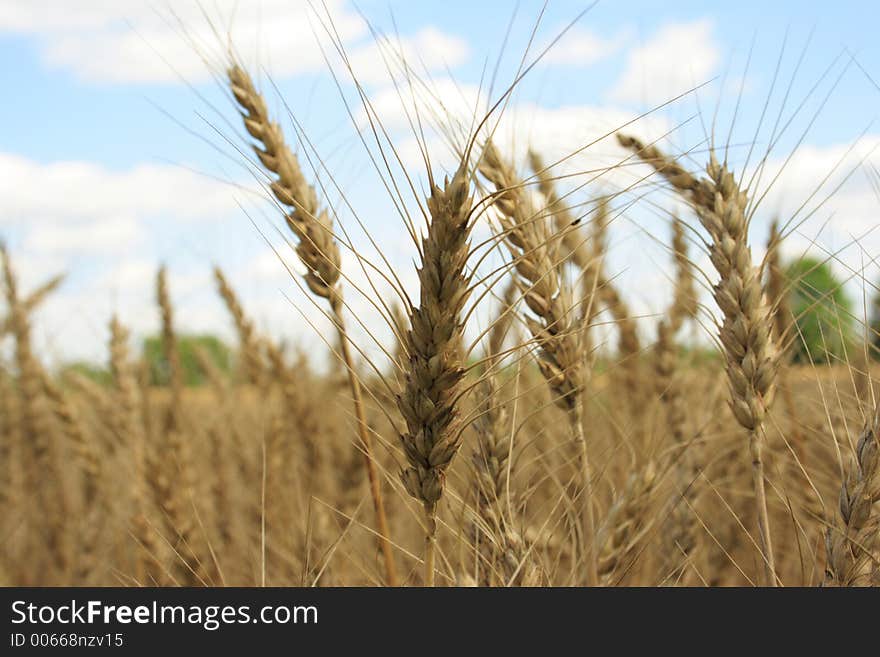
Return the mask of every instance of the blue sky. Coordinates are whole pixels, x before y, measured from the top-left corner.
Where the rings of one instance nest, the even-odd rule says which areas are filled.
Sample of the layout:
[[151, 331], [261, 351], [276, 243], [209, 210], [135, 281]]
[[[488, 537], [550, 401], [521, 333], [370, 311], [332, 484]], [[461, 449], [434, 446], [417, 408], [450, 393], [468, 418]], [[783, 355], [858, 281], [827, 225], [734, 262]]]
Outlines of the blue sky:
[[[194, 1], [0, 0], [0, 55], [7, 98], [0, 115], [0, 234], [9, 244], [27, 287], [60, 270], [70, 274], [63, 288], [38, 313], [38, 336], [55, 359], [102, 358], [108, 318], [115, 311], [141, 336], [155, 329], [157, 318], [152, 303], [152, 277], [159, 262], [168, 264], [182, 328], [232, 334], [210, 282], [211, 263], [223, 265], [263, 330], [316, 344], [316, 336], [295, 308], [321, 320], [264, 240], [290, 255], [273, 227], [279, 221], [237, 148], [243, 147], [234, 109], [185, 35], [191, 35], [214, 63], [222, 51]], [[619, 125], [703, 83], [714, 81], [630, 125], [631, 132], [661, 141], [670, 152], [693, 152], [692, 168], [705, 160], [704, 137], [717, 106], [715, 137], [722, 145], [730, 135], [732, 163], [753, 166], [766, 149], [777, 116], [794, 118], [768, 159], [780, 165], [804, 136], [752, 224], [757, 257], [772, 214], [798, 218], [820, 207], [791, 237], [789, 253], [837, 251], [859, 238], [835, 257], [834, 267], [845, 276], [876, 256], [880, 239], [871, 232], [880, 204], [862, 160], [877, 163], [880, 56], [876, 27], [880, 12], [871, 2], [652, 2], [621, 0], [596, 3], [518, 86], [500, 126], [497, 140], [519, 159], [530, 145], [554, 162]], [[465, 119], [480, 91], [482, 73], [500, 61], [495, 96], [513, 77], [543, 3], [533, 2], [334, 2], [328, 3], [346, 50], [410, 172], [419, 168], [414, 142], [368, 25], [400, 42], [406, 58], [452, 113]], [[218, 24], [230, 24], [235, 45], [261, 75], [263, 87], [293, 142], [289, 108], [330, 170], [317, 177], [327, 186], [338, 184], [394, 268], [411, 283], [413, 250], [358, 137], [316, 43], [323, 30], [307, 4], [296, 0], [218, 0], [204, 4]], [[662, 310], [667, 296], [667, 217], [660, 211], [623, 211], [628, 198], [622, 197], [620, 218], [612, 227], [611, 267], [650, 331], [650, 314]], [[589, 3], [550, 0], [538, 29], [533, 54], [561, 32]], [[572, 174], [625, 157], [606, 139], [559, 168], [560, 174]], [[632, 167], [581, 189], [575, 198], [619, 189], [639, 174]], [[352, 293], [352, 311], [375, 333], [382, 323], [367, 300]], [[341, 208], [339, 221], [370, 257], [375, 257], [351, 212]], [[439, 169], [453, 162], [439, 134], [427, 135]], [[839, 159], [843, 161], [821, 192], [812, 194]], [[675, 210], [674, 200], [658, 191], [657, 206]], [[343, 75], [342, 94], [355, 103], [354, 87]], [[853, 175], [828, 201], [825, 197], [848, 172]], [[508, 43], [499, 61], [500, 48], [516, 6]], [[363, 285], [351, 261], [352, 285]], [[329, 193], [330, 202], [340, 207], [339, 193]], [[585, 182], [575, 175], [562, 186]], [[782, 96], [796, 70], [787, 101]], [[778, 83], [770, 87], [779, 62]]]

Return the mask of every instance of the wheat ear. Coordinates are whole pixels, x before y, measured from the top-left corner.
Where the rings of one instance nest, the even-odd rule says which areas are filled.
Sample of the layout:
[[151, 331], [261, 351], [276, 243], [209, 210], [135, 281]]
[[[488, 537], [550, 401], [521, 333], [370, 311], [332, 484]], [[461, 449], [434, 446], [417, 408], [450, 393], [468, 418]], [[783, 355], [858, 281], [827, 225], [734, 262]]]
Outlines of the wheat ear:
[[[57, 275], [47, 281], [35, 290], [30, 293], [27, 298], [20, 301], [20, 310], [26, 315], [31, 315], [36, 308], [53, 292], [64, 282], [65, 275]], [[11, 316], [3, 319], [0, 323], [0, 338], [12, 330]]]
[[380, 543], [385, 563], [386, 583], [390, 586], [398, 585], [393, 552], [381, 490], [381, 484], [374, 460], [370, 431], [367, 425], [361, 388], [356, 373], [343, 317], [343, 302], [340, 281], [340, 252], [333, 235], [332, 219], [326, 210], [320, 210], [315, 189], [306, 182], [297, 158], [286, 144], [281, 127], [270, 119], [264, 98], [257, 90], [249, 74], [236, 63], [227, 70], [230, 89], [241, 110], [246, 131], [260, 144], [253, 148], [263, 167], [276, 177], [269, 186], [277, 201], [283, 206], [290, 209], [286, 216], [287, 224], [297, 239], [296, 253], [307, 270], [303, 280], [315, 295], [328, 300], [339, 337], [341, 356], [347, 372], [357, 419], [359, 441], [367, 469]]
[[13, 417], [17, 414], [14, 389], [12, 378], [4, 367], [0, 367], [0, 513], [8, 517], [18, 486], [16, 480], [16, 474], [13, 467], [20, 444], [18, 433], [18, 424]]
[[409, 309], [409, 329], [403, 337], [408, 360], [405, 368], [403, 390], [398, 396], [397, 404], [407, 427], [401, 438], [408, 465], [400, 474], [407, 492], [423, 504], [426, 524], [424, 585], [434, 585], [434, 558], [436, 535], [436, 508], [444, 489], [446, 471], [459, 448], [461, 436], [458, 404], [464, 372], [461, 342], [463, 333], [462, 314], [469, 295], [468, 277], [464, 269], [469, 253], [472, 200], [467, 162], [463, 161], [454, 175], [441, 186], [433, 184], [427, 203], [430, 219], [421, 249], [421, 261], [417, 272], [420, 285], [418, 306]]
[[102, 469], [97, 447], [94, 443], [94, 436], [87, 435], [76, 408], [44, 370], [42, 376], [43, 388], [59, 423], [70, 442], [82, 473], [84, 514], [81, 519], [82, 534], [79, 547], [76, 571], [77, 581], [88, 582], [96, 566], [101, 524], [108, 514], [106, 501], [100, 494]]
[[566, 259], [570, 259], [574, 265], [583, 271], [587, 271], [591, 267], [592, 253], [578, 226], [579, 222], [574, 216], [569, 207], [563, 204], [557, 193], [555, 181], [540, 155], [531, 149], [528, 154], [530, 166], [538, 182], [538, 189], [544, 198], [545, 208], [553, 218]]
[[597, 550], [599, 554], [599, 574], [604, 585], [612, 584], [614, 578], [622, 569], [631, 566], [633, 560], [638, 556], [637, 549], [644, 537], [651, 520], [647, 513], [654, 493], [661, 479], [654, 462], [649, 460], [644, 466], [628, 477], [624, 489], [615, 499], [604, 520], [603, 525], [597, 536]]
[[642, 394], [644, 377], [641, 372], [640, 354], [641, 348], [637, 324], [617, 287], [608, 276], [604, 264], [607, 258], [608, 248], [608, 229], [610, 221], [609, 203], [606, 197], [601, 197], [597, 202], [596, 214], [592, 223], [593, 231], [591, 238], [592, 248], [592, 260], [595, 273], [587, 277], [586, 283], [592, 285], [595, 276], [597, 299], [605, 306], [612, 317], [618, 332], [618, 358], [620, 359], [622, 386], [627, 392], [627, 400], [630, 410], [634, 417], [640, 416], [644, 406]]
[[753, 265], [748, 242], [747, 193], [740, 189], [732, 172], [711, 153], [705, 178], [698, 180], [683, 171], [680, 166], [653, 146], [647, 147], [635, 139], [618, 135], [621, 145], [633, 149], [641, 159], [650, 164], [691, 202], [699, 220], [711, 237], [709, 256], [721, 280], [713, 288], [714, 297], [723, 314], [719, 337], [725, 352], [731, 409], [738, 422], [748, 433], [759, 534], [763, 563], [763, 585], [776, 587], [776, 579], [764, 480], [763, 448], [766, 441], [763, 423], [772, 399], [777, 369], [777, 353], [772, 340], [772, 317], [762, 290], [759, 270]]
[[835, 527], [829, 527], [826, 533], [826, 549], [827, 559], [825, 586], [876, 586], [880, 581], [880, 556], [877, 549], [880, 544], [880, 513], [876, 505], [880, 500], [880, 419], [880, 406], [874, 410], [857, 443], [854, 458], [845, 475], [841, 486], [838, 505], [841, 523]]
[[613, 317], [619, 332], [618, 350], [626, 373], [625, 386], [630, 390], [639, 390], [641, 379], [638, 370], [638, 355], [641, 349], [636, 324], [624, 300], [605, 272], [603, 265], [607, 250], [607, 234], [609, 219], [609, 206], [607, 197], [601, 197], [597, 200], [595, 214], [592, 221], [593, 231], [588, 244], [577, 227], [579, 223], [568, 208], [563, 205], [556, 192], [555, 183], [540, 157], [534, 151], [530, 151], [529, 156], [531, 166], [538, 181], [538, 187], [546, 202], [546, 210], [552, 215], [564, 255], [582, 271], [583, 297], [581, 303], [585, 328], [583, 337], [585, 353], [590, 351], [588, 328], [599, 309], [600, 302], [606, 306]]
[[[538, 154], [530, 149], [529, 154], [530, 165], [538, 181], [538, 187], [545, 201], [545, 208], [551, 215], [558, 234], [562, 255], [581, 272], [581, 312], [583, 329], [581, 337], [583, 351], [589, 356], [593, 351], [589, 328], [599, 311], [599, 290], [610, 283], [604, 278], [602, 270], [602, 259], [595, 257], [596, 248], [592, 248], [579, 227], [580, 222], [558, 196], [554, 179]], [[596, 213], [607, 213], [607, 202], [601, 198]]]
[[255, 329], [246, 315], [238, 297], [220, 268], [215, 266], [214, 275], [218, 291], [231, 315], [239, 337], [239, 345], [243, 371], [247, 382], [260, 386], [264, 377], [264, 366]]

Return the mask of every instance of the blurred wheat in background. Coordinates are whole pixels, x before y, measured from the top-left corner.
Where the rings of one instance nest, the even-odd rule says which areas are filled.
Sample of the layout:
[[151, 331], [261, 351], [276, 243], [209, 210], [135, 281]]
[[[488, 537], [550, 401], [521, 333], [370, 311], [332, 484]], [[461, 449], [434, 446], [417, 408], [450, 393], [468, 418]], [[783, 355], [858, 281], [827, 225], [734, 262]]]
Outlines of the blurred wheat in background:
[[[294, 331], [270, 331], [238, 288], [237, 272], [202, 259], [228, 317], [224, 326], [201, 335], [180, 329], [199, 308], [175, 301], [175, 285], [193, 287], [169, 265], [155, 264], [153, 306], [89, 319], [108, 328], [104, 362], [65, 364], [41, 352], [36, 319], [65, 283], [61, 273], [27, 287], [20, 272], [33, 270], [9, 240], [1, 250], [4, 303], [0, 318], [0, 585], [778, 586], [867, 586], [880, 584], [880, 415], [875, 392], [880, 297], [864, 266], [875, 258], [852, 232], [863, 268], [824, 248], [806, 228], [851, 175], [865, 178], [875, 193], [862, 198], [864, 214], [880, 216], [880, 178], [874, 148], [862, 135], [822, 171], [796, 171], [805, 193], [792, 212], [778, 214], [764, 202], [834, 92], [834, 76], [855, 67], [869, 89], [874, 79], [855, 56], [840, 56], [799, 95], [792, 91], [804, 53], [769, 63], [769, 91], [758, 99], [726, 81], [713, 109], [700, 79], [638, 114], [621, 116], [548, 153], [530, 139], [516, 95], [564, 47], [589, 57], [584, 17], [542, 33], [542, 13], [529, 17], [520, 53], [498, 45], [476, 88], [433, 79], [426, 52], [373, 28], [373, 65], [394, 84], [381, 99], [367, 89], [376, 73], [350, 52], [337, 5], [305, 7], [299, 34], [315, 39], [361, 153], [385, 206], [360, 205], [346, 190], [345, 162], [325, 151], [297, 110], [303, 99], [286, 97], [276, 85], [271, 57], [234, 39], [236, 18], [206, 9], [179, 15], [173, 2], [160, 15], [187, 47], [183, 60], [160, 48], [152, 55], [184, 80], [206, 77], [219, 103], [192, 86], [191, 101], [206, 112], [199, 136], [249, 174], [237, 208], [240, 223], [267, 245], [291, 288], [272, 297]], [[662, 301], [646, 311], [644, 290], [627, 284], [619, 263], [656, 266]], [[695, 99], [702, 138], [687, 144], [662, 113]], [[618, 238], [622, 224], [645, 222], [644, 234], [663, 259], [647, 264], [643, 246]], [[136, 341], [126, 323], [151, 314], [159, 330]], [[756, 126], [737, 125], [740, 103], [758, 102]], [[405, 146], [388, 126], [389, 103], [407, 129]], [[547, 121], [537, 105], [525, 120]], [[405, 259], [390, 255], [404, 241]], [[271, 17], [260, 20], [271, 40]]]

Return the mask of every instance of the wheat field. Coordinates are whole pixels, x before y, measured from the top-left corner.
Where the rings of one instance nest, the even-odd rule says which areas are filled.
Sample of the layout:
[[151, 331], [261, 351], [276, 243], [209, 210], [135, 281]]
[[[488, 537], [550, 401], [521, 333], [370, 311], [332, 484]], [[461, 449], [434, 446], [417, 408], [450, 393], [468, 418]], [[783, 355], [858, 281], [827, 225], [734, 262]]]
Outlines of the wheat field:
[[[154, 315], [161, 326], [155, 354], [141, 348], [123, 316], [99, 317], [110, 328], [102, 377], [50, 367], [33, 338], [35, 310], [51, 304], [60, 276], [35, 289], [22, 289], [15, 250], [3, 247], [0, 370], [0, 585], [19, 586], [865, 586], [880, 584], [880, 419], [873, 382], [873, 332], [865, 309], [835, 320], [856, 325], [843, 356], [804, 359], [805, 321], [827, 300], [822, 290], [804, 307], [793, 296], [805, 287], [782, 260], [784, 242], [799, 226], [784, 216], [758, 244], [748, 228], [763, 213], [761, 185], [728, 159], [724, 133], [688, 153], [642, 135], [637, 125], [621, 125], [605, 139], [622, 153], [614, 164], [581, 173], [586, 185], [575, 186], [559, 162], [534, 149], [519, 158], [493, 131], [528, 64], [483, 107], [461, 120], [440, 102], [415, 108], [413, 123], [432, 124], [454, 156], [453, 167], [440, 167], [428, 152], [437, 142], [422, 138], [425, 167], [418, 171], [382, 169], [392, 198], [414, 197], [399, 219], [398, 233], [412, 244], [411, 272], [398, 272], [351, 235], [354, 222], [341, 220], [331, 172], [316, 164], [307, 134], [270, 96], [274, 86], [224, 44], [207, 63], [229, 102], [223, 111], [239, 157], [251, 164], [283, 238], [275, 242], [296, 262], [289, 275], [310, 299], [304, 313], [290, 308], [290, 323], [306, 326], [314, 313], [324, 353], [319, 357], [262, 330], [237, 290], [236, 272], [205, 264], [237, 337], [228, 364], [179, 332], [188, 307], [172, 303], [175, 269], [156, 266]], [[669, 303], [664, 313], [641, 318], [607, 258], [619, 216], [642, 203], [642, 191], [659, 193], [665, 230], [653, 236], [667, 254]], [[385, 334], [363, 345], [361, 320], [348, 305], [353, 295], [366, 297]], [[382, 155], [394, 164], [397, 152], [365, 97], [361, 108]], [[413, 64], [391, 58], [404, 88], [431, 89]], [[600, 185], [610, 174], [636, 171], [626, 186]]]

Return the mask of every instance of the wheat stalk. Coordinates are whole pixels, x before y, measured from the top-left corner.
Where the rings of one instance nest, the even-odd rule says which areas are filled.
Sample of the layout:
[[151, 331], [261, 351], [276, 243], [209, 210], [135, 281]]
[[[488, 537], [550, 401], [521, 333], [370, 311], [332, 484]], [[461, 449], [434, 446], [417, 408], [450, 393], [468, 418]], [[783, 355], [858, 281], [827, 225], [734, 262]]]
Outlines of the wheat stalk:
[[52, 406], [53, 411], [68, 437], [72, 445], [74, 454], [79, 463], [83, 477], [83, 495], [86, 505], [91, 506], [98, 495], [101, 476], [101, 462], [95, 445], [85, 431], [77, 410], [60, 388], [55, 384], [47, 374], [41, 371], [43, 389]]
[[618, 355], [622, 372], [622, 386], [626, 391], [631, 413], [637, 418], [644, 406], [642, 395], [644, 377], [641, 372], [640, 356], [641, 348], [637, 324], [617, 287], [609, 278], [604, 265], [608, 250], [608, 228], [610, 220], [609, 204], [607, 198], [603, 197], [598, 200], [596, 214], [593, 221], [592, 248], [592, 260], [595, 273], [587, 278], [586, 284], [592, 284], [595, 276], [595, 288], [598, 299], [608, 310], [618, 331]]
[[496, 187], [494, 203], [499, 212], [499, 220], [507, 246], [514, 259], [514, 265], [525, 303], [534, 316], [525, 315], [524, 319], [540, 351], [537, 362], [554, 396], [554, 401], [568, 416], [574, 441], [579, 447], [583, 515], [582, 522], [587, 584], [592, 586], [598, 583], [597, 558], [592, 545], [595, 535], [591, 474], [583, 423], [583, 404], [582, 395], [586, 374], [586, 355], [583, 349], [581, 328], [576, 319], [570, 294], [558, 269], [557, 242], [550, 234], [544, 217], [535, 212], [513, 168], [504, 161], [493, 144], [489, 142], [485, 146], [479, 166], [480, 173]]
[[218, 287], [218, 291], [231, 315], [239, 337], [240, 351], [245, 378], [248, 382], [260, 386], [264, 378], [264, 369], [262, 356], [260, 352], [257, 335], [252, 323], [247, 317], [240, 301], [220, 268], [214, 266], [214, 276]]
[[712, 238], [709, 248], [710, 258], [720, 278], [713, 290], [714, 297], [723, 314], [719, 337], [725, 351], [731, 408], [736, 419], [748, 433], [753, 475], [753, 489], [757, 510], [760, 545], [764, 564], [762, 584], [775, 587], [776, 579], [764, 480], [763, 446], [766, 441], [764, 422], [774, 391], [778, 357], [772, 338], [772, 317], [762, 290], [759, 270], [753, 265], [748, 244], [747, 193], [740, 189], [733, 174], [726, 165], [718, 162], [713, 151], [706, 169], [706, 178], [697, 180], [682, 170], [680, 166], [653, 146], [647, 147], [635, 139], [618, 135], [621, 145], [634, 150], [641, 159], [650, 164], [692, 203], [700, 222]]
[[42, 382], [43, 370], [33, 353], [30, 320], [19, 299], [17, 281], [9, 255], [4, 244], [0, 243], [0, 256], [3, 262], [3, 270], [11, 331], [15, 341], [15, 357], [18, 375], [23, 443], [29, 461], [23, 464], [28, 492], [36, 498], [36, 514], [44, 523], [49, 554], [56, 569], [64, 573], [69, 563], [64, 526], [68, 515], [66, 501], [60, 489], [61, 479], [57, 461], [57, 451], [51, 439], [53, 432], [49, 422]]
[[[166, 267], [161, 267], [157, 276], [157, 299], [161, 314], [161, 331], [163, 356], [168, 368], [168, 382], [171, 398], [166, 414], [163, 451], [167, 457], [164, 464], [160, 458], [163, 454], [153, 454], [154, 462], [152, 475], [161, 504], [167, 515], [173, 534], [179, 538], [177, 549], [179, 558], [174, 561], [181, 580], [191, 585], [205, 584], [210, 578], [207, 571], [208, 561], [196, 548], [196, 529], [191, 508], [195, 493], [197, 480], [192, 458], [190, 445], [184, 434], [182, 423], [183, 372], [174, 321], [174, 312], [168, 288]], [[168, 471], [169, 466], [173, 474], [173, 480]]]
[[664, 529], [666, 544], [666, 562], [680, 564], [672, 568], [672, 578], [677, 580], [685, 563], [681, 563], [680, 555], [689, 555], [694, 545], [694, 518], [691, 508], [695, 495], [694, 485], [695, 459], [688, 449], [685, 433], [685, 424], [687, 415], [686, 402], [677, 368], [679, 357], [676, 336], [686, 320], [696, 318], [698, 306], [693, 273], [689, 257], [683, 224], [676, 216], [672, 222], [673, 231], [672, 248], [675, 267], [675, 283], [673, 299], [665, 317], [657, 323], [657, 340], [654, 346], [654, 382], [657, 393], [666, 411], [666, 420], [674, 447], [669, 457], [674, 461], [676, 491]]
[[[795, 319], [792, 313], [789, 295], [789, 288], [781, 260], [782, 235], [779, 229], [778, 220], [773, 219], [767, 246], [766, 269], [767, 273], [765, 290], [772, 312], [774, 336], [779, 346], [780, 384], [787, 413], [791, 419], [798, 417], [789, 379], [787, 366], [790, 359], [791, 334], [795, 326]], [[806, 457], [804, 439], [797, 421], [789, 423], [792, 441], [799, 463], [803, 466]]]
[[119, 430], [131, 455], [133, 477], [132, 494], [133, 509], [130, 517], [133, 537], [138, 545], [135, 570], [136, 581], [140, 583], [159, 583], [160, 575], [156, 558], [159, 548], [147, 519], [148, 500], [146, 459], [147, 437], [140, 413], [138, 398], [140, 393], [136, 373], [130, 356], [128, 343], [129, 332], [114, 315], [110, 323], [109, 368], [115, 391], [115, 399], [120, 419]]
[[281, 127], [270, 119], [264, 98], [257, 90], [249, 74], [240, 65], [234, 64], [227, 69], [229, 87], [242, 112], [242, 117], [246, 130], [260, 144], [254, 150], [264, 168], [276, 177], [269, 187], [279, 203], [290, 210], [286, 215], [286, 223], [297, 239], [296, 252], [307, 271], [303, 277], [308, 287], [315, 295], [328, 300], [339, 337], [341, 357], [347, 372], [357, 419], [359, 441], [367, 469], [380, 543], [385, 562], [386, 582], [389, 586], [396, 586], [397, 578], [389, 530], [381, 490], [381, 484], [373, 457], [372, 440], [366, 422], [362, 393], [355, 369], [343, 316], [343, 299], [339, 280], [341, 271], [339, 249], [333, 236], [332, 220], [326, 210], [320, 210], [316, 192], [306, 181], [296, 157], [286, 144]]
[[538, 583], [538, 570], [531, 561], [524, 538], [511, 517], [510, 504], [503, 503], [510, 497], [512, 434], [513, 428], [510, 424], [506, 404], [498, 393], [499, 366], [502, 346], [514, 317], [513, 313], [519, 289], [515, 280], [511, 279], [505, 288], [499, 312], [490, 327], [485, 361], [485, 371], [479, 385], [481, 399], [478, 408], [479, 415], [474, 423], [478, 441], [471, 457], [472, 471], [478, 519], [473, 523], [474, 543], [482, 554], [485, 567], [481, 582], [490, 586], [497, 580], [495, 572], [500, 572], [503, 584], [532, 585]]
[[18, 433], [19, 427], [13, 416], [18, 414], [15, 402], [15, 391], [11, 377], [5, 368], [0, 368], [0, 469], [0, 508], [5, 516], [9, 517], [17, 486], [15, 470], [13, 466], [20, 444]]
[[82, 474], [84, 515], [81, 519], [82, 534], [78, 552], [77, 571], [77, 580], [84, 582], [88, 582], [97, 561], [101, 525], [108, 515], [107, 503], [100, 494], [102, 469], [100, 457], [92, 436], [87, 435], [77, 410], [60, 388], [59, 388], [43, 370], [42, 375], [43, 389], [62, 428], [72, 445], [74, 454], [80, 466]]

